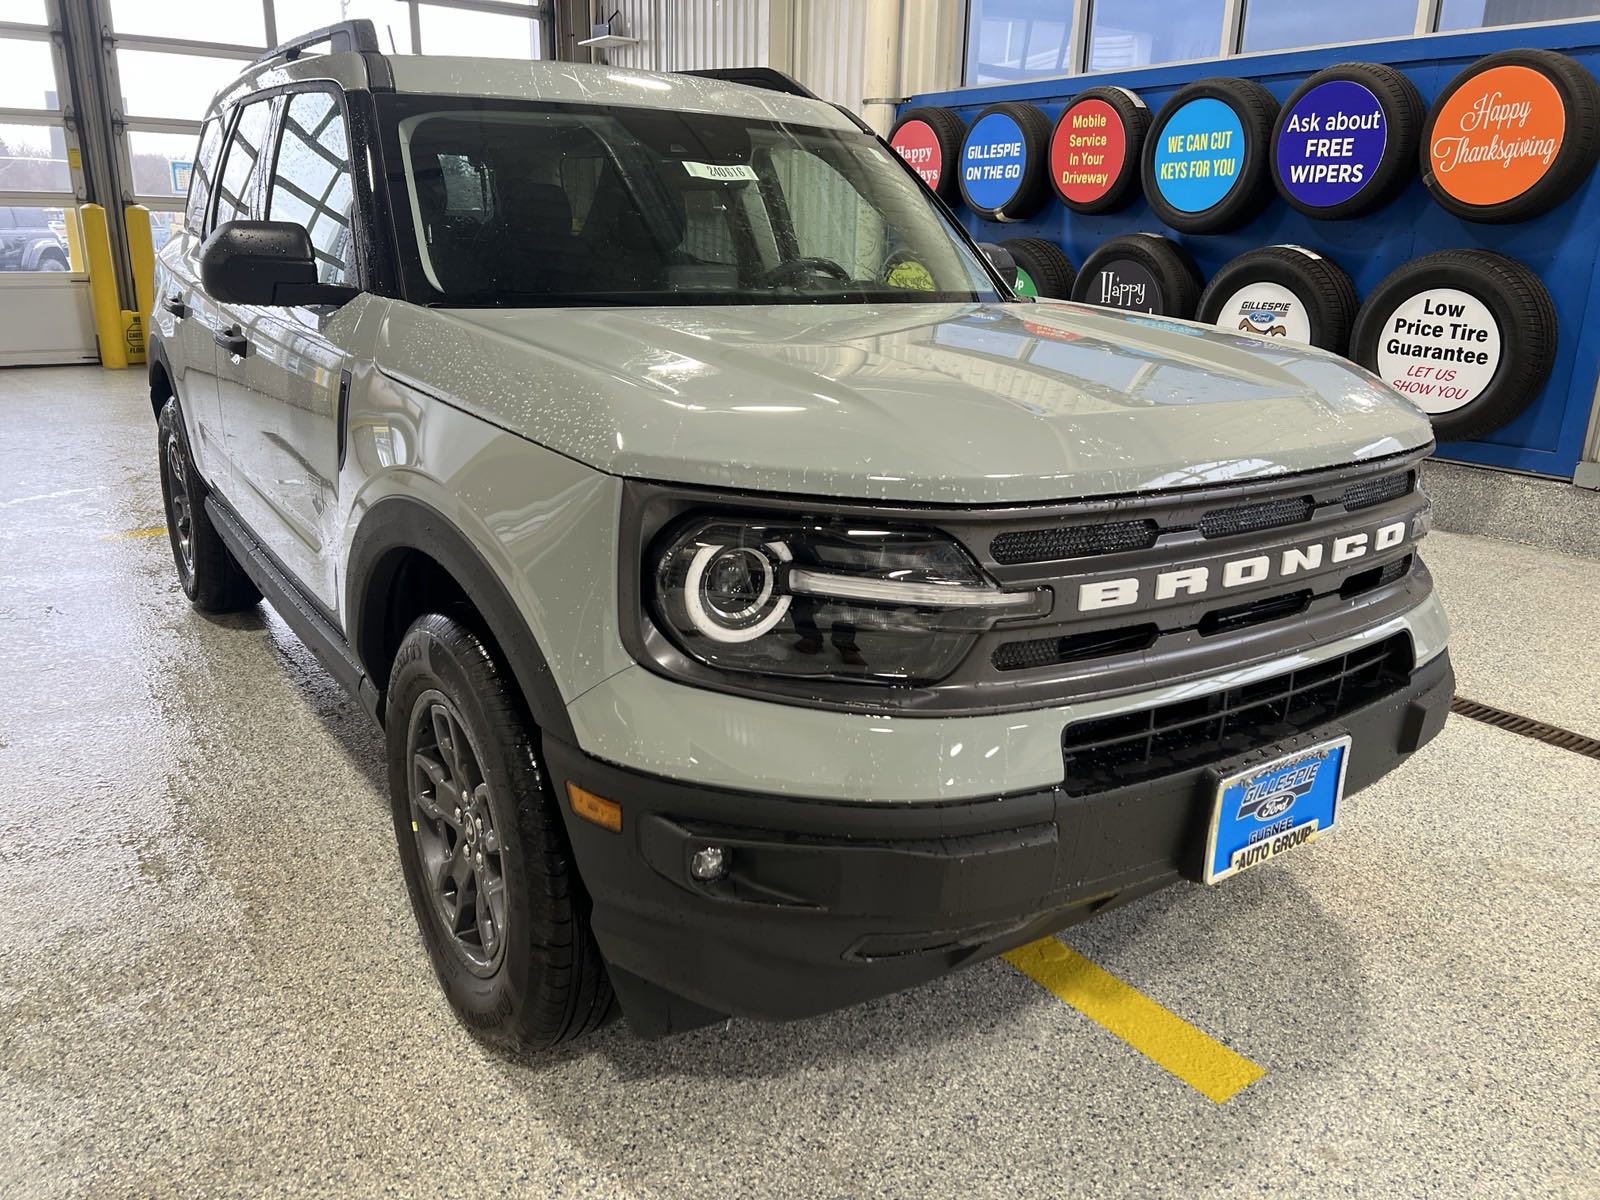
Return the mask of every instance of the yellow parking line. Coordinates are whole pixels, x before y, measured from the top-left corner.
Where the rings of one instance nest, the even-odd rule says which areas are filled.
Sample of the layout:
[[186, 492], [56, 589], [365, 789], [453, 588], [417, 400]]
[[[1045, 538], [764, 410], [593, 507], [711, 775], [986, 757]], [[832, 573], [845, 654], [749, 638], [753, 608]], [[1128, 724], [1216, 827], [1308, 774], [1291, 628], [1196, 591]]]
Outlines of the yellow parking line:
[[1263, 1067], [1227, 1048], [1215, 1039], [1052, 937], [1044, 938], [1007, 953], [1005, 959], [1033, 980], [1215, 1102], [1223, 1102], [1265, 1074]]
[[164, 535], [168, 532], [166, 525], [155, 525], [117, 532], [105, 536], [112, 538], [148, 538]]

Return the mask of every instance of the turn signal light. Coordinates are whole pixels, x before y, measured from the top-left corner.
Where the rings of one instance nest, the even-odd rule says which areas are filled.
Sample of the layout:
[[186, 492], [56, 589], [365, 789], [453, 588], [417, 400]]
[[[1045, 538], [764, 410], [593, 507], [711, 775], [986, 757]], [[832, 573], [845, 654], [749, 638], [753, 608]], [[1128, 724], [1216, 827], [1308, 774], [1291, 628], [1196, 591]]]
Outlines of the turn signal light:
[[620, 832], [622, 828], [622, 809], [619, 803], [600, 796], [568, 781], [566, 788], [573, 811], [578, 816], [612, 832]]

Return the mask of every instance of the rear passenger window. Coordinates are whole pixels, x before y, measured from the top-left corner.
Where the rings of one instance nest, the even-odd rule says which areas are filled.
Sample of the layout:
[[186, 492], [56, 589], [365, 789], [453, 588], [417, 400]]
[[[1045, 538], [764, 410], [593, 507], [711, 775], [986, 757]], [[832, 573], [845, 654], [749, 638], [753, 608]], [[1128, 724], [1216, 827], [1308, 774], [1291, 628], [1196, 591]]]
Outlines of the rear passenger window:
[[270, 129], [272, 100], [264, 99], [247, 105], [243, 110], [227, 148], [223, 164], [214, 227], [231, 220], [251, 218], [259, 166]]
[[323, 92], [308, 92], [292, 96], [284, 116], [278, 154], [268, 202], [268, 219], [298, 223], [307, 229], [316, 255], [320, 282], [335, 284], [355, 283], [352, 230], [353, 210], [353, 181], [349, 166], [348, 138], [343, 114], [333, 95]]
[[201, 132], [192, 174], [185, 216], [185, 225], [193, 232], [200, 234], [221, 147], [222, 125], [220, 119], [214, 118], [206, 122]]

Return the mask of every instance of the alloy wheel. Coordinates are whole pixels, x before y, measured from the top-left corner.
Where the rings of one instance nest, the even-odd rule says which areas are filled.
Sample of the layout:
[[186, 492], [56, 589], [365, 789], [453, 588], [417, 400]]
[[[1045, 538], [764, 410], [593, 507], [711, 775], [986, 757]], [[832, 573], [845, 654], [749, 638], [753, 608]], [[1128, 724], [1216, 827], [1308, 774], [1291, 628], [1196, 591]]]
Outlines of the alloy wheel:
[[169, 523], [175, 547], [186, 575], [192, 575], [194, 570], [193, 549], [193, 520], [192, 499], [189, 492], [183, 452], [178, 437], [174, 434], [168, 437], [166, 447]]

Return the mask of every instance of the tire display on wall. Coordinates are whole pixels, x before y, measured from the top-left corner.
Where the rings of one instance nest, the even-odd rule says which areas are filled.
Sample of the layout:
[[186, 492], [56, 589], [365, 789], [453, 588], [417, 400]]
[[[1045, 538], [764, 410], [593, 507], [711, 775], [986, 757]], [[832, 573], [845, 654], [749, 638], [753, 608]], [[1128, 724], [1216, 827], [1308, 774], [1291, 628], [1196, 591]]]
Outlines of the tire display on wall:
[[1053, 243], [1041, 238], [1016, 238], [1003, 241], [1001, 246], [1010, 253], [1017, 267], [1016, 290], [1021, 295], [1063, 299], [1070, 298], [1077, 272], [1067, 255]]
[[1331, 66], [1308, 77], [1282, 105], [1271, 136], [1271, 178], [1279, 194], [1300, 213], [1323, 219], [1344, 219], [1368, 213], [1389, 202], [1406, 184], [1414, 167], [1425, 111], [1420, 92], [1405, 74], [1388, 65], [1353, 62]]
[[1118, 86], [1093, 87], [1074, 95], [1057, 119], [1050, 138], [1048, 165], [1051, 186], [1062, 203], [1075, 212], [1090, 214], [1112, 211], [1128, 203], [1137, 190], [1142, 148], [1151, 119], [1148, 107], [1134, 92]]
[[1422, 179], [1437, 202], [1455, 215], [1478, 222], [1503, 223], [1524, 220], [1546, 212], [1568, 198], [1592, 171], [1600, 154], [1600, 85], [1584, 67], [1566, 55], [1538, 49], [1514, 49], [1485, 56], [1458, 74], [1437, 97], [1426, 119], [1421, 154]]
[[1036, 213], [1048, 196], [1044, 167], [1050, 134], [1050, 120], [1034, 105], [1017, 102], [999, 102], [983, 110], [968, 131], [961, 149], [959, 183], [962, 199], [971, 210], [986, 220], [1004, 222], [1024, 219]]
[[1080, 268], [1072, 290], [1072, 300], [1161, 316], [1187, 319], [1193, 317], [1202, 285], [1197, 265], [1183, 247], [1159, 234], [1139, 233], [1111, 238], [1087, 257]]
[[907, 110], [895, 124], [889, 138], [890, 145], [917, 173], [933, 192], [948, 202], [958, 198], [956, 166], [965, 134], [965, 125], [951, 109], [939, 107], [920, 107]]
[[1359, 312], [1352, 340], [1351, 355], [1429, 413], [1441, 441], [1477, 437], [1505, 425], [1533, 402], [1551, 372], [1558, 340], [1556, 308], [1535, 272], [1508, 256], [1484, 250], [1449, 250], [1426, 255], [1395, 270], [1378, 285]]
[[1211, 280], [1199, 300], [1197, 319], [1225, 330], [1251, 333], [1314, 346], [1345, 355], [1357, 309], [1356, 293], [1350, 277], [1332, 261], [1306, 247], [1279, 245], [1247, 251], [1226, 263]]
[[1157, 217], [1166, 225], [1185, 233], [1219, 232], [1238, 227], [1260, 212], [1271, 192], [1268, 182], [1271, 135], [1279, 104], [1263, 86], [1251, 80], [1218, 77], [1201, 80], [1178, 89], [1157, 113], [1146, 138], [1142, 156], [1142, 176], [1145, 195]]

